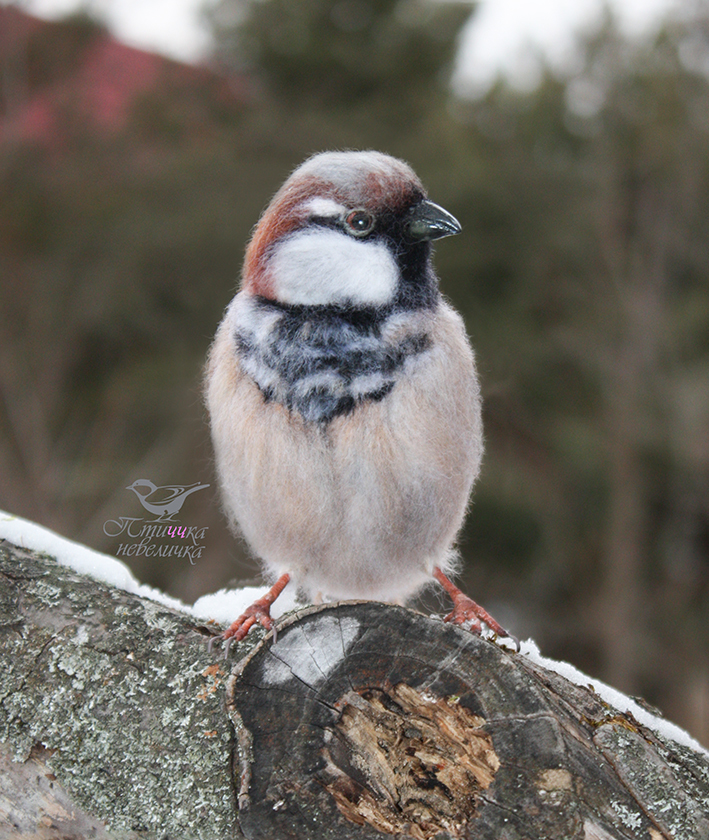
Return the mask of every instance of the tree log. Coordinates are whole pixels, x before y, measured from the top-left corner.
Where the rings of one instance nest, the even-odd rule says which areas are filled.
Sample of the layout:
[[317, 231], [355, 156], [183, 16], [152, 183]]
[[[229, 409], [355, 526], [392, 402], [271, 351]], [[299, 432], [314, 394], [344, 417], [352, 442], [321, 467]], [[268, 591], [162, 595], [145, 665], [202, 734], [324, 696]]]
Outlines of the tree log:
[[709, 758], [645, 727], [629, 714], [610, 707], [595, 693], [490, 641], [403, 608], [364, 601], [300, 609], [280, 623], [277, 643], [259, 627], [224, 660], [220, 651], [208, 652], [205, 639], [218, 631], [184, 614], [78, 574], [45, 556], [4, 543], [0, 544], [0, 838], [247, 838], [317, 840], [380, 840], [384, 837], [486, 840], [707, 840], [709, 836]]

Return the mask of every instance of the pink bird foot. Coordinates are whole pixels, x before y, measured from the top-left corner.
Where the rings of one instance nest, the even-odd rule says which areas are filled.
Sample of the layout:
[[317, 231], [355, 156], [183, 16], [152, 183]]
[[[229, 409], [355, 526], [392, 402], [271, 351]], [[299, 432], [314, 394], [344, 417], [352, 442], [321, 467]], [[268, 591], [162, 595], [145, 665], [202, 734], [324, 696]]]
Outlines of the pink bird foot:
[[208, 646], [210, 651], [216, 641], [221, 640], [225, 641], [225, 658], [227, 657], [232, 643], [242, 641], [247, 635], [254, 624], [258, 622], [265, 628], [273, 632], [273, 641], [276, 641], [276, 628], [270, 613], [270, 608], [291, 579], [289, 573], [284, 573], [268, 591], [264, 596], [258, 599], [245, 610], [243, 614], [236, 619], [224, 633], [211, 639]]
[[483, 608], [466, 595], [447, 578], [439, 568], [435, 567], [433, 571], [433, 577], [442, 585], [453, 601], [453, 610], [445, 617], [443, 621], [459, 625], [468, 624], [470, 631], [478, 635], [481, 633], [484, 624], [498, 636], [510, 638], [519, 652], [520, 647], [519, 640], [508, 632]]

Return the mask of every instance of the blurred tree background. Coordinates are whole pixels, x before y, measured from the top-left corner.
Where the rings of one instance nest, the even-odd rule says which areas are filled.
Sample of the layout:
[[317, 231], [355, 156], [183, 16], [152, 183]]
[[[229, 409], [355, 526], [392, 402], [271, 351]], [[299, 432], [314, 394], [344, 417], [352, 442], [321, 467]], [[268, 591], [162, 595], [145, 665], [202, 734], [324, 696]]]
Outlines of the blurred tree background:
[[435, 199], [460, 218], [465, 233], [440, 245], [435, 259], [444, 290], [464, 316], [478, 357], [485, 399], [487, 458], [461, 542], [464, 588], [517, 634], [533, 636], [544, 650], [651, 702], [709, 744], [709, 6], [699, 3], [645, 40], [629, 40], [611, 15], [579, 41], [575, 66], [561, 73], [546, 67], [535, 89], [518, 91], [502, 79], [477, 100], [456, 97], [449, 82], [461, 31], [474, 6], [434, 0], [220, 0], [209, 8], [215, 48], [210, 68], [189, 68], [116, 45], [101, 25], [83, 15], [42, 25], [5, 5], [0, 12], [0, 506], [112, 554], [119, 541], [104, 534], [104, 521], [143, 513], [126, 486], [141, 477], [161, 484], [211, 483], [185, 506], [183, 521], [209, 529], [199, 560], [128, 559], [139, 577], [188, 601], [259, 569], [225, 528], [218, 504], [201, 395], [201, 369], [211, 336], [236, 286], [244, 245], [261, 209], [289, 172], [308, 154], [328, 148], [377, 148], [409, 160]]

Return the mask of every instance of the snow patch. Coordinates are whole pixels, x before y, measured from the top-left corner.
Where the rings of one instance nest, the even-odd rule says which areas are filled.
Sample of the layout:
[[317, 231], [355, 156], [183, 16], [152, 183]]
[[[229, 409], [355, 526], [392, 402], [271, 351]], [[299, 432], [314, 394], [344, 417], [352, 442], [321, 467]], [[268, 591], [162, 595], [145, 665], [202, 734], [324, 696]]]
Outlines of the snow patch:
[[529, 639], [521, 643], [520, 653], [528, 657], [532, 662], [557, 673], [574, 684], [585, 687], [590, 687], [609, 705], [620, 712], [629, 712], [640, 723], [665, 738], [699, 752], [709, 755], [709, 751], [682, 729], [678, 726], [653, 714], [631, 698], [601, 681], [590, 677], [569, 663], [558, 661], [542, 656], [536, 643]]
[[183, 602], [147, 585], [140, 584], [126, 565], [116, 558], [93, 550], [81, 544], [63, 537], [48, 529], [27, 520], [0, 510], [0, 538], [20, 547], [48, 554], [56, 559], [59, 564], [70, 568], [79, 573], [131, 593], [160, 603], [170, 608], [185, 611], [189, 610]]
[[[237, 589], [224, 589], [200, 597], [191, 608], [186, 606], [185, 609], [197, 618], [203, 620], [214, 620], [220, 623], [229, 624], [244, 612], [248, 607], [265, 594], [267, 586], [256, 587], [249, 586]], [[286, 588], [271, 607], [270, 614], [272, 618], [277, 619], [285, 613], [303, 604], [296, 604], [296, 586], [291, 586]]]
[[[221, 623], [230, 623], [265, 592], [263, 587], [249, 587], [233, 590], [224, 589], [198, 599], [192, 607], [156, 589], [139, 583], [127, 566], [117, 558], [96, 551], [25, 519], [0, 510], [0, 538], [22, 548], [45, 553], [55, 558], [60, 564], [99, 581], [203, 620], [212, 619]], [[330, 624], [325, 625], [326, 632], [313, 636], [300, 627], [290, 628], [271, 649], [275, 658], [266, 664], [270, 670], [264, 675], [267, 684], [276, 685], [285, 682], [294, 675], [313, 686], [335, 669], [357, 637], [360, 624], [353, 618], [324, 617]], [[680, 727], [649, 712], [630, 697], [600, 681], [590, 677], [571, 665], [542, 656], [536, 643], [530, 639], [521, 643], [521, 653], [540, 666], [553, 671], [577, 685], [590, 687], [609, 705], [621, 712], [629, 712], [642, 724], [667, 739], [707, 755], [709, 751]], [[295, 607], [295, 586], [284, 592], [272, 607], [271, 614], [275, 619]]]
[[[99, 581], [190, 615], [205, 621], [212, 620], [228, 625], [242, 614], [246, 608], [263, 595], [266, 587], [246, 587], [232, 590], [224, 589], [201, 597], [191, 606], [154, 588], [140, 583], [124, 563], [115, 557], [96, 551], [25, 519], [0, 510], [0, 538], [20, 547], [45, 553], [55, 558], [59, 564]], [[295, 608], [295, 587], [287, 588], [271, 608], [271, 614], [274, 619]]]
[[[50, 530], [25, 519], [0, 510], [0, 538], [22, 548], [45, 553], [56, 559], [58, 563], [98, 581], [191, 615], [200, 620], [214, 620], [221, 623], [231, 623], [254, 601], [263, 595], [265, 587], [249, 587], [233, 590], [224, 589], [198, 599], [191, 608], [180, 600], [139, 582], [125, 564], [116, 558], [94, 550], [61, 536]], [[272, 608], [271, 613], [275, 619], [295, 606], [295, 587], [292, 592], [286, 591]]]

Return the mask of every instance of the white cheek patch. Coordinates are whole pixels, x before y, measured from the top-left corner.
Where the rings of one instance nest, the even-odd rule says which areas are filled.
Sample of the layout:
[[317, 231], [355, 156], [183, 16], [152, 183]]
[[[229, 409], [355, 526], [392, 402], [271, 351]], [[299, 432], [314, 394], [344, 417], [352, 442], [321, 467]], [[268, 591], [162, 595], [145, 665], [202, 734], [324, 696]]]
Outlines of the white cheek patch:
[[384, 305], [392, 300], [396, 289], [398, 274], [397, 264], [388, 248], [382, 243], [360, 241], [334, 230], [310, 230], [293, 234], [278, 244], [269, 262], [269, 273], [273, 280], [276, 298], [283, 303], [301, 305], [355, 304], [364, 305]]

